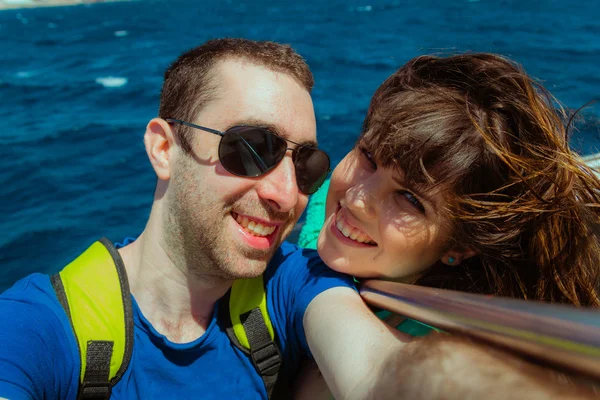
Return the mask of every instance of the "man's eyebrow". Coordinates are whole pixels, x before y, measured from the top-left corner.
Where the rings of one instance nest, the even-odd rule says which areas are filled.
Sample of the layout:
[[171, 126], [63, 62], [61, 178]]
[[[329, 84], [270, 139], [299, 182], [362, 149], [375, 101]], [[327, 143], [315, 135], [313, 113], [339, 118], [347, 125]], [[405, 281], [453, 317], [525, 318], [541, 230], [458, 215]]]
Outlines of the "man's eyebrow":
[[299, 142], [291, 141], [289, 138], [289, 134], [281, 129], [281, 128], [271, 123], [258, 119], [252, 118], [241, 120], [236, 122], [234, 126], [237, 125], [244, 125], [253, 126], [257, 127], [264, 128], [277, 135], [295, 144], [318, 148], [317, 140], [307, 140]]

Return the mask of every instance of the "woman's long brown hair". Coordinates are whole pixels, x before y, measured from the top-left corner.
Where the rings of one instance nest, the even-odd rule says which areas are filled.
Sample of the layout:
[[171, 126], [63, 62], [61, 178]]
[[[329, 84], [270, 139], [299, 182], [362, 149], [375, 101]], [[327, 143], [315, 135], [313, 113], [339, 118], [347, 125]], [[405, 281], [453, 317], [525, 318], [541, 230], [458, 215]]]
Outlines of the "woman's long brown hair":
[[449, 247], [470, 247], [479, 254], [455, 267], [437, 263], [419, 278], [418, 284], [458, 290], [589, 306], [600, 306], [598, 291], [600, 280], [600, 181], [593, 171], [569, 147], [567, 135], [568, 125], [565, 111], [549, 93], [513, 62], [493, 54], [466, 54], [442, 58], [425, 55], [411, 60], [383, 83], [373, 97], [360, 139], [383, 165], [399, 168], [411, 183], [443, 192], [446, 203], [444, 212], [450, 222], [453, 234]]

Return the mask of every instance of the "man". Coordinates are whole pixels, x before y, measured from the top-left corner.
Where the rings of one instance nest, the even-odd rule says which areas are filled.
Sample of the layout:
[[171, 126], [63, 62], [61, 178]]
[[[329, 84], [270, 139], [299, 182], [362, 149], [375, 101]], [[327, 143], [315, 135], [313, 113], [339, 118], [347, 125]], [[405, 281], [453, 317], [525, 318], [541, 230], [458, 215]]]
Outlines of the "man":
[[[286, 46], [235, 39], [214, 40], [182, 55], [166, 72], [159, 111], [160, 117], [149, 121], [144, 138], [147, 154], [158, 179], [150, 217], [142, 234], [133, 243], [119, 247], [114, 263], [124, 265], [133, 300], [131, 307], [134, 324], [133, 352], [126, 370], [111, 389], [114, 398], [184, 398], [208, 393], [215, 398], [266, 398], [266, 389], [250, 358], [232, 344], [215, 310], [235, 279], [257, 277], [264, 273], [269, 313], [281, 345], [285, 373], [292, 373], [300, 355], [308, 352], [302, 326], [303, 311], [317, 294], [333, 286], [351, 286], [350, 282], [319, 264], [308, 274], [305, 257], [290, 246], [280, 246], [307, 205], [308, 193], [314, 191], [329, 169], [328, 157], [316, 149], [316, 124], [310, 92], [314, 78], [303, 59]], [[86, 344], [78, 343], [48, 277], [36, 275], [23, 279], [1, 297], [0, 317], [13, 321], [9, 329], [0, 334], [0, 396], [11, 398], [74, 398], [79, 390], [80, 370], [79, 352]], [[102, 290], [103, 276], [98, 276], [98, 286], [89, 288], [91, 293]], [[62, 275], [66, 296], [71, 296], [68, 279]], [[275, 254], [273, 268], [265, 269]], [[76, 306], [79, 299], [69, 298], [69, 303]], [[280, 262], [291, 268], [275, 268]]]
[[[424, 398], [459, 396], [481, 386], [473, 377], [487, 368], [462, 370], [457, 376], [449, 365], [462, 365], [475, 359], [504, 366], [500, 371], [525, 388], [544, 392], [542, 386], [521, 377], [520, 370], [472, 346], [451, 342], [466, 355], [463, 359], [448, 349], [448, 341], [413, 342], [388, 328], [367, 310], [348, 278], [327, 269], [313, 254], [283, 243], [305, 207], [308, 195], [318, 188], [329, 167], [327, 157], [316, 149], [316, 126], [310, 92], [314, 80], [304, 61], [286, 45], [237, 39], [213, 40], [182, 55], [166, 72], [158, 118], [149, 121], [144, 138], [147, 155], [158, 178], [153, 205], [145, 230], [137, 239], [115, 247], [105, 242], [111, 268], [94, 264], [101, 253], [95, 247], [66, 268], [58, 279], [35, 274], [22, 280], [0, 297], [0, 319], [4, 322], [0, 334], [0, 397], [15, 399], [38, 398], [112, 398], [267, 398], [273, 382], [258, 373], [261, 362], [234, 345], [222, 315], [233, 282], [262, 276], [269, 315], [283, 359], [282, 377], [296, 374], [301, 356], [313, 354], [336, 398], [394, 397], [409, 394], [407, 398], [423, 397], [421, 385], [428, 387]], [[112, 324], [95, 324], [96, 310], [116, 300], [114, 295], [103, 295], [114, 263], [120, 275], [125, 322], [133, 321], [125, 350], [106, 340], [84, 340], [79, 328], [86, 325], [93, 331]], [[98, 274], [93, 282], [73, 286], [73, 266]], [[108, 389], [97, 383], [109, 376], [99, 366], [106, 367], [114, 377]], [[121, 354], [122, 362], [103, 355], [106, 349]], [[431, 362], [427, 349], [439, 349]], [[448, 360], [441, 370], [432, 363]], [[74, 312], [88, 297], [93, 299]], [[488, 379], [486, 390], [497, 381]], [[472, 380], [461, 383], [466, 374]]]

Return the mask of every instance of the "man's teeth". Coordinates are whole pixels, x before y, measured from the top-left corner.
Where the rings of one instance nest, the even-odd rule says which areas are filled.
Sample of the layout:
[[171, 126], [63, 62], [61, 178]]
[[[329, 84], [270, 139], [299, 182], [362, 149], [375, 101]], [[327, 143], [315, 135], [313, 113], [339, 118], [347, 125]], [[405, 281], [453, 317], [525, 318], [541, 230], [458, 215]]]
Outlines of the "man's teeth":
[[255, 236], [259, 236], [263, 237], [272, 234], [276, 228], [275, 226], [266, 226], [261, 224], [242, 216], [236, 214], [236, 221], [246, 230], [250, 233]]
[[363, 232], [345, 223], [339, 212], [336, 218], [336, 227], [344, 236], [360, 243], [372, 244], [376, 244], [370, 237]]

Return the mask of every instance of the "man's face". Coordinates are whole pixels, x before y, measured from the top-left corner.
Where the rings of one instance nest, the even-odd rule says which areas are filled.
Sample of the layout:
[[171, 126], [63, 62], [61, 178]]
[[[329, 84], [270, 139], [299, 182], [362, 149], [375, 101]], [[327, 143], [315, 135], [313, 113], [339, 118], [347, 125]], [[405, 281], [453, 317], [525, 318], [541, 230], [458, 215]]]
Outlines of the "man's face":
[[[298, 190], [292, 157], [289, 151], [281, 162], [267, 174], [256, 178], [246, 178], [233, 175], [225, 170], [218, 159], [219, 136], [193, 129], [192, 155], [185, 155], [179, 147], [174, 156], [175, 160], [168, 191], [168, 218], [165, 222], [167, 241], [177, 241], [188, 269], [201, 275], [227, 280], [260, 275], [284, 238], [288, 236], [307, 204], [307, 196]], [[312, 101], [308, 92], [292, 77], [244, 61], [226, 60], [215, 66], [214, 80], [216, 87], [213, 100], [206, 104], [193, 123], [223, 131], [237, 125], [251, 125], [267, 127], [282, 137], [298, 143], [316, 141], [316, 126]], [[288, 142], [290, 149], [296, 146]]]

